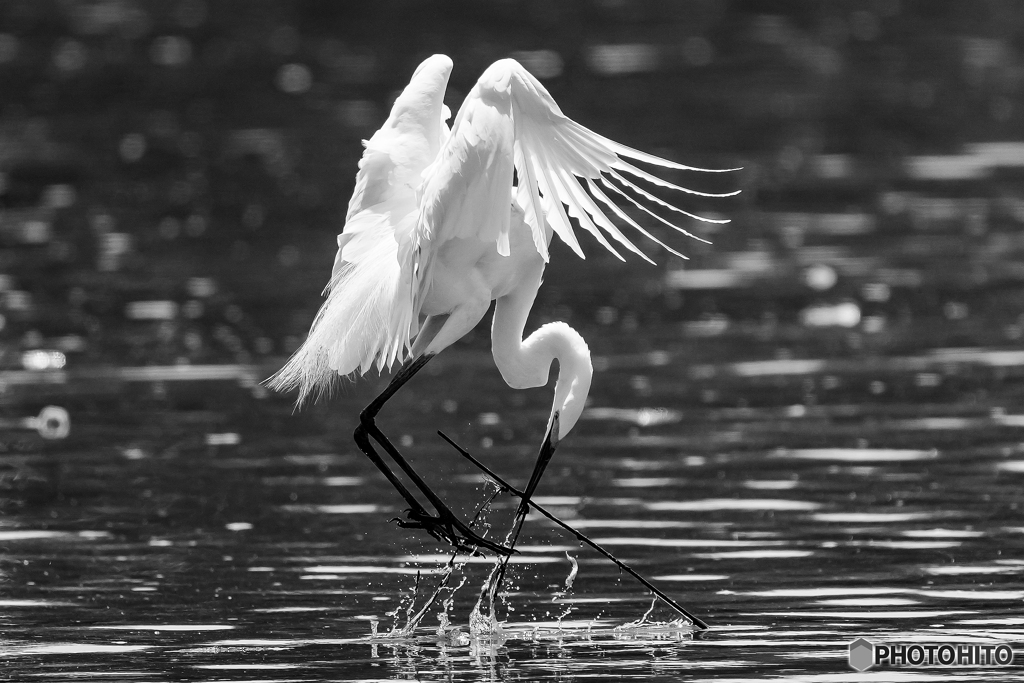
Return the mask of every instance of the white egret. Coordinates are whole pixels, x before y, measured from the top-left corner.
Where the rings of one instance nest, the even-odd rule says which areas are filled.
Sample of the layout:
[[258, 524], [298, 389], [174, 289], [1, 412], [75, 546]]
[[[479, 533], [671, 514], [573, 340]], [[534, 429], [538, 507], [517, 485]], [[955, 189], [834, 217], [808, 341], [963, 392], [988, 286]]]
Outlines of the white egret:
[[[304, 343], [268, 384], [276, 390], [298, 388], [300, 404], [312, 393], [323, 393], [337, 377], [403, 364], [385, 390], [362, 411], [354, 440], [411, 506], [400, 526], [420, 528], [458, 548], [486, 548], [505, 555], [512, 549], [481, 537], [464, 524], [426, 484], [376, 425], [375, 417], [388, 400], [433, 357], [472, 330], [495, 301], [491, 340], [494, 360], [508, 386], [519, 389], [546, 385], [553, 361], [559, 362], [554, 400], [540, 453], [515, 518], [516, 535], [529, 508], [528, 501], [557, 445], [575, 425], [583, 409], [593, 374], [589, 350], [583, 338], [564, 322], [547, 323], [524, 339], [524, 328], [549, 257], [549, 244], [554, 233], [583, 258], [570, 217], [621, 260], [616, 245], [650, 261], [611, 221], [606, 211], [674, 254], [683, 256], [648, 232], [610, 198], [609, 192], [687, 235], [691, 234], [650, 210], [651, 203], [696, 219], [712, 222], [672, 206], [642, 188], [625, 175], [685, 193], [717, 198], [737, 193], [698, 193], [672, 184], [627, 162], [626, 158], [670, 169], [704, 171], [653, 156], [602, 137], [565, 116], [542, 84], [513, 59], [500, 60], [487, 69], [465, 99], [449, 131], [443, 98], [453, 63], [446, 55], [433, 55], [420, 64], [381, 128], [366, 142], [325, 301]], [[385, 450], [435, 510], [430, 513], [376, 451], [371, 439]]]

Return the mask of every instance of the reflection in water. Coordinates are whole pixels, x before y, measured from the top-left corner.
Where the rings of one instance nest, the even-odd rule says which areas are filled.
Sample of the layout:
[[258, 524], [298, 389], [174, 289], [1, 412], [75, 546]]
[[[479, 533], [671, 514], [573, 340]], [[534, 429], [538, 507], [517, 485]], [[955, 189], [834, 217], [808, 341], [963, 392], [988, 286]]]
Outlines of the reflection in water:
[[891, 524], [931, 519], [952, 516], [946, 511], [937, 511], [933, 512], [862, 512], [840, 513], [817, 513], [812, 516], [816, 521], [830, 523], [874, 523]]
[[686, 511], [697, 512], [702, 511], [739, 510], [762, 511], [768, 510], [787, 511], [803, 511], [819, 509], [821, 504], [810, 501], [775, 499], [711, 499], [691, 501], [653, 501], [644, 504], [647, 509], [655, 511]]
[[724, 551], [709, 553], [696, 553], [693, 557], [712, 560], [736, 559], [747, 560], [770, 559], [786, 559], [803, 558], [811, 556], [813, 552], [809, 550], [783, 549], [763, 549], [759, 550], [748, 550]]
[[829, 448], [827, 449], [793, 449], [774, 452], [772, 456], [816, 460], [830, 460], [846, 462], [873, 462], [878, 461], [891, 462], [921, 460], [926, 460], [938, 457], [938, 452], [933, 450], [927, 451], [904, 449], [879, 449], [863, 448], [859, 449], [841, 448]]
[[42, 645], [8, 649], [2, 654], [9, 656], [58, 655], [106, 654], [112, 654], [134, 652], [149, 650], [152, 646], [136, 645], [108, 645], [67, 643], [63, 644]]
[[[552, 78], [571, 68], [576, 108], [593, 96], [642, 116], [633, 136], [658, 135], [684, 152], [709, 133], [762, 151], [742, 155], [745, 189], [727, 227], [700, 233], [716, 243], [646, 270], [590, 257], [585, 267], [555, 253], [531, 324], [569, 318], [592, 342], [597, 375], [579, 428], [558, 448], [536, 500], [597, 540], [712, 626], [698, 635], [614, 566], [545, 520], [530, 516], [499, 605], [500, 628], [475, 632], [468, 622], [494, 559], [459, 555], [391, 522], [404, 504], [350, 443], [354, 417], [378, 387], [352, 387], [299, 413], [258, 384], [280, 365], [315, 312], [316, 291], [329, 268], [339, 162], [375, 125], [402, 40], [381, 48], [334, 37], [331, 20], [313, 30], [284, 6], [237, 30], [216, 3], [182, 2], [160, 17], [145, 3], [60, 3], [41, 31], [17, 33], [44, 15], [22, 8], [0, 35], [0, 66], [26, 86], [0, 111], [0, 343], [0, 604], [2, 677], [10, 680], [421, 681], [722, 680], [855, 681], [989, 680], [991, 671], [921, 669], [856, 674], [846, 665], [847, 644], [858, 636], [899, 641], [1024, 641], [1021, 489], [1024, 470], [1024, 258], [1021, 142], [983, 142], [949, 152], [963, 139], [1019, 135], [1019, 48], [998, 23], [1013, 12], [912, 8], [880, 2], [821, 9], [812, 21], [735, 9], [745, 3], [704, 3], [678, 46], [643, 45], [638, 38], [670, 3], [595, 2], [593, 15], [612, 31], [572, 62], [550, 48], [518, 53]], [[487, 495], [482, 479], [433, 435], [439, 427], [519, 486], [531, 470], [551, 394], [506, 391], [482, 342], [479, 337], [440, 355], [428, 368], [443, 396], [414, 386], [383, 415], [427, 477], [466, 519]], [[91, 100], [110, 90], [108, 77], [153, 85], [97, 128]], [[479, 523], [491, 537], [502, 537], [517, 503], [499, 495]], [[545, 31], [569, 24], [554, 3], [524, 3]], [[726, 108], [731, 116], [690, 129], [672, 125], [674, 115]], [[692, 84], [647, 97], [643, 80], [657, 70]], [[844, 110], [883, 112], [884, 125], [839, 117]], [[422, 13], [428, 42], [451, 33]], [[87, 183], [62, 166], [84, 155]], [[275, 129], [249, 101], [272, 107]], [[471, 42], [480, 55], [507, 47]]]
[[[796, 660], [811, 677], [847, 676], [845, 645], [858, 636], [927, 640], [948, 637], [949, 628], [979, 640], [1020, 640], [1023, 562], [1007, 553], [1023, 537], [1018, 513], [1020, 448], [1014, 426], [986, 406], [929, 403], [928, 415], [964, 421], [946, 432], [914, 423], [911, 404], [893, 403], [883, 411], [864, 401], [794, 407], [785, 394], [805, 381], [801, 375], [779, 375], [772, 386], [783, 405], [690, 405], [660, 420], [609, 411], [561, 448], [537, 498], [712, 624], [711, 631], [697, 636], [664, 605], [651, 605], [648, 593], [565, 532], [531, 515], [499, 606], [500, 631], [473, 632], [468, 619], [494, 559], [459, 555], [447, 579], [452, 553], [390, 523], [402, 504], [341, 437], [280, 439], [258, 425], [202, 432], [199, 439], [168, 444], [117, 434], [71, 451], [38, 449], [0, 455], [1, 462], [34, 482], [31, 488], [10, 487], [10, 511], [0, 521], [6, 640], [0, 647], [8, 668], [19, 675], [47, 665], [95, 677], [260, 680], [476, 680], [480, 678], [538, 680], [588, 676], [657, 681], [697, 673], [709, 677], [784, 675]], [[411, 456], [430, 463], [430, 475], [462, 514], [470, 515], [487, 493], [479, 477], [426, 436], [435, 425], [408, 413], [403, 428], [418, 437]], [[534, 455], [526, 432], [479, 449], [480, 456], [515, 482], [529, 471]], [[688, 366], [658, 365], [665, 381], [639, 382], [649, 405], [670, 405]], [[499, 494], [481, 521], [493, 536], [502, 533], [516, 505]], [[615, 368], [594, 391], [594, 416], [618, 399]], [[471, 430], [530, 430], [507, 412], [500, 423], [461, 428]], [[240, 433], [239, 443], [209, 444], [207, 433]], [[458, 349], [438, 373], [458, 371]], [[756, 383], [723, 388], [745, 398]], [[639, 359], [620, 370], [629, 379], [645, 360]]]

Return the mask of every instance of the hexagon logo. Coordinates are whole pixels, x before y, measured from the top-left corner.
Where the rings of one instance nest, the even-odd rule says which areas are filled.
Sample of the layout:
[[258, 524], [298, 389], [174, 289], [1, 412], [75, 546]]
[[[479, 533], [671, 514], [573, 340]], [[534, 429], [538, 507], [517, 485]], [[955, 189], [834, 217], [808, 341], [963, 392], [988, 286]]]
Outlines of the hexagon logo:
[[872, 667], [874, 663], [874, 647], [872, 643], [863, 638], [859, 638], [849, 644], [849, 663], [852, 668], [858, 671], [864, 671]]

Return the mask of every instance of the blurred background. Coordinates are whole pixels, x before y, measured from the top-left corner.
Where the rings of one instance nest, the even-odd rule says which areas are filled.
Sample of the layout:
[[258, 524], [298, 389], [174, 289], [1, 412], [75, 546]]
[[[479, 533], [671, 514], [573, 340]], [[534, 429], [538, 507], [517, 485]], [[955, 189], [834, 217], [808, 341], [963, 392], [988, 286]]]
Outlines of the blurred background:
[[[833, 358], [885, 355], [922, 347], [1015, 345], [1024, 333], [1024, 236], [1024, 16], [1014, 0], [968, 2], [873, 0], [830, 2], [611, 0], [552, 2], [542, 0], [329, 2], [269, 0], [6, 0], [0, 7], [0, 400], [14, 444], [44, 427], [63, 437], [59, 422], [24, 422], [47, 403], [67, 408], [74, 425], [69, 438], [95, 444], [128, 427], [129, 443], [172, 436], [238, 443], [240, 424], [299, 434], [314, 427], [259, 385], [300, 342], [320, 303], [362, 147], [421, 58], [440, 51], [456, 61], [447, 100], [453, 111], [487, 64], [513, 55], [544, 82], [569, 116], [613, 139], [693, 165], [744, 167], [738, 174], [678, 179], [705, 190], [743, 189], [740, 197], [685, 207], [733, 220], [728, 226], [687, 225], [714, 245], [657, 232], [693, 259], [685, 263], [644, 244], [661, 266], [620, 265], [591, 242], [586, 263], [559, 249], [534, 313], [536, 320], [567, 319], [589, 338], [596, 354], [687, 345], [688, 359], [769, 359], [821, 354]], [[704, 386], [692, 400], [714, 405], [720, 392]], [[485, 350], [487, 333], [481, 329], [469, 343]], [[330, 409], [320, 405], [306, 414], [324, 418]], [[757, 401], [749, 392], [725, 403]]]
[[[322, 680], [328, 668], [381, 681], [382, 663], [409, 679], [453, 665], [462, 680], [564, 678], [560, 672], [636, 671], [635, 681], [673, 680], [701, 665], [710, 677], [845, 669], [846, 642], [876, 632], [1021, 641], [1021, 477], [1024, 467], [1024, 13], [1019, 0], [687, 0], [0, 0], [0, 612], [11, 676], [68, 671], [193, 679], [208, 667], [252, 680], [254, 660]], [[421, 59], [439, 51], [455, 59], [447, 101], [453, 111], [491, 61], [513, 55], [542, 80], [568, 115], [608, 138], [688, 164], [742, 170], [726, 174], [669, 173], [671, 181], [705, 191], [743, 191], [729, 199], [670, 198], [685, 209], [731, 223], [683, 225], [712, 244], [681, 236], [643, 214], [635, 218], [689, 258], [687, 262], [638, 239], [658, 265], [618, 261], [584, 236], [585, 262], [557, 243], [529, 326], [565, 319], [587, 338], [597, 370], [588, 408], [537, 489], [545, 505], [610, 546], [720, 630], [683, 648], [622, 636], [615, 626], [643, 618], [649, 599], [602, 558], [580, 553], [579, 603], [551, 604], [576, 546], [549, 526], [530, 521], [514, 604], [525, 642], [484, 658], [458, 637], [402, 651], [356, 640], [398, 623], [418, 572], [448, 561], [431, 538], [390, 524], [402, 502], [350, 440], [358, 413], [388, 379], [374, 374], [301, 411], [260, 385], [300, 343], [322, 300], [362, 148]], [[490, 359], [487, 319], [467, 340], [445, 351], [386, 410], [381, 423], [458, 513], [469, 517], [481, 499], [480, 478], [433, 434], [442, 428], [517, 484], [531, 468], [551, 402], [550, 388], [510, 391]], [[480, 581], [472, 579], [429, 617], [463, 625]], [[563, 619], [573, 611], [591, 647], [563, 650]], [[558, 616], [556, 643], [538, 665], [537, 621]], [[515, 502], [502, 496], [492, 510], [511, 515]]]

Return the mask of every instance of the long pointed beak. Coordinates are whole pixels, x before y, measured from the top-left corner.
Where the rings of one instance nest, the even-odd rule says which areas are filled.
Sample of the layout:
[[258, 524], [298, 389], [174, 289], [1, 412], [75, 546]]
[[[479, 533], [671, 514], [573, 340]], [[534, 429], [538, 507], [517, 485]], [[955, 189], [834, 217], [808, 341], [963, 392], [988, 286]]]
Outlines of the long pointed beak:
[[524, 495], [521, 500], [517, 513], [517, 517], [525, 517], [529, 510], [529, 501], [538, 485], [545, 469], [550, 461], [559, 442], [558, 434], [559, 428], [559, 414], [556, 410], [552, 416], [547, 432], [540, 448], [535, 466], [527, 486], [524, 490]]

